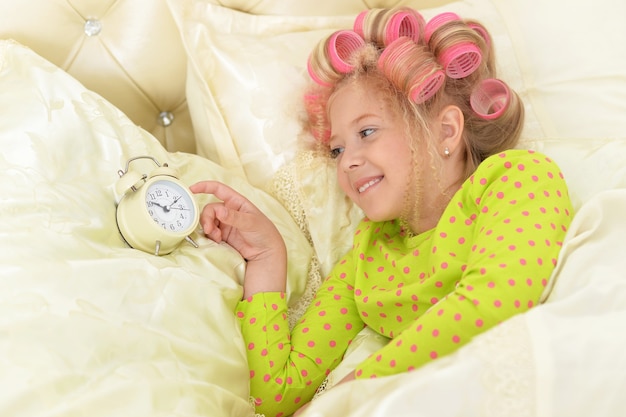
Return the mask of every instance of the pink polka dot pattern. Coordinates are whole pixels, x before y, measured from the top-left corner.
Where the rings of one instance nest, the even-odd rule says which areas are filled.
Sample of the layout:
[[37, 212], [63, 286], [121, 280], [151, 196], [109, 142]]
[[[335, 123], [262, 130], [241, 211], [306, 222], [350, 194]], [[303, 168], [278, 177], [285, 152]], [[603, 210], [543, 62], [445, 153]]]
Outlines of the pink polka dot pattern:
[[279, 294], [258, 294], [251, 300], [242, 301], [236, 310], [242, 326], [251, 372], [251, 393], [257, 400], [257, 411], [269, 416], [288, 415], [309, 399], [328, 373], [338, 364], [352, 339], [366, 325], [393, 341], [363, 362], [356, 370], [357, 378], [370, 378], [409, 371], [452, 352], [480, 333], [536, 304], [553, 270], [566, 231], [571, 221], [572, 209], [565, 183], [558, 167], [544, 155], [530, 151], [515, 150], [492, 156], [483, 162], [452, 199], [435, 228], [417, 236], [407, 237], [396, 222], [362, 222], [355, 235], [353, 249], [335, 268], [320, 289], [309, 309], [291, 333], [287, 327], [285, 297]]

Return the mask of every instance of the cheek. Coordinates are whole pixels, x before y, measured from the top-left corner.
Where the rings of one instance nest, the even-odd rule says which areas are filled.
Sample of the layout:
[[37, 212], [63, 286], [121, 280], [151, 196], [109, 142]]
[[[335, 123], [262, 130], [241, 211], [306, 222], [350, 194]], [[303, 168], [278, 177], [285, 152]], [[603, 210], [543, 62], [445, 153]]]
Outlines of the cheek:
[[348, 176], [344, 173], [342, 169], [338, 168], [337, 169], [336, 174], [339, 186], [346, 195], [351, 196], [352, 194], [352, 189], [350, 184], [348, 180]]

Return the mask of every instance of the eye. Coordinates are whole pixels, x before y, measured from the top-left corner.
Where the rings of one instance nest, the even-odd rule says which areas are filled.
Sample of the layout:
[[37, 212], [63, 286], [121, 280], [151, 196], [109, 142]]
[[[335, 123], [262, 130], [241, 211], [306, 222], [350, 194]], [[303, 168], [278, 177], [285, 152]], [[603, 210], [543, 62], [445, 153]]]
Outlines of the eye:
[[368, 137], [369, 136], [373, 134], [376, 130], [373, 128], [368, 128], [361, 130], [359, 133], [362, 138]]
[[330, 150], [330, 155], [332, 159], [335, 159], [339, 157], [342, 152], [343, 154], [344, 148], [342, 147], [336, 147]]

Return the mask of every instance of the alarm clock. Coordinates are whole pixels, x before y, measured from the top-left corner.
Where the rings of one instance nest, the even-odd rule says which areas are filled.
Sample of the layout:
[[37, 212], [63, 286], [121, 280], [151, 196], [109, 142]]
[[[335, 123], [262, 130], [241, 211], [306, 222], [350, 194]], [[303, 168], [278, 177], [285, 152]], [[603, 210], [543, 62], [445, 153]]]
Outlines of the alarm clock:
[[[190, 236], [197, 228], [199, 221], [199, 212], [198, 207], [189, 188], [179, 180], [177, 171], [166, 164], [161, 164], [154, 158], [150, 156], [138, 156], [128, 160], [125, 169], [117, 171], [120, 177], [115, 187], [117, 195], [121, 196], [116, 207], [116, 220], [119, 231], [123, 239], [130, 247], [158, 255], [164, 255], [170, 253], [185, 240], [197, 248], [197, 244]], [[131, 163], [140, 159], [149, 159], [156, 165], [149, 175], [130, 168]]]

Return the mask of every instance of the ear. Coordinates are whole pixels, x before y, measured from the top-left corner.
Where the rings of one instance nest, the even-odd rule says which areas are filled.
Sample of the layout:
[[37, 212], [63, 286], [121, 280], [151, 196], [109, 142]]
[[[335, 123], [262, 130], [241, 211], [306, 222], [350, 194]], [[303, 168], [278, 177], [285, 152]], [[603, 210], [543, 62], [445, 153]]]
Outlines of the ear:
[[[460, 108], [454, 105], [449, 105], [442, 109], [438, 116], [439, 130], [439, 137], [438, 150], [442, 156], [447, 156], [458, 153], [463, 145], [464, 117]], [[446, 155], [446, 149], [450, 153]]]

